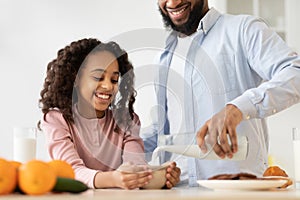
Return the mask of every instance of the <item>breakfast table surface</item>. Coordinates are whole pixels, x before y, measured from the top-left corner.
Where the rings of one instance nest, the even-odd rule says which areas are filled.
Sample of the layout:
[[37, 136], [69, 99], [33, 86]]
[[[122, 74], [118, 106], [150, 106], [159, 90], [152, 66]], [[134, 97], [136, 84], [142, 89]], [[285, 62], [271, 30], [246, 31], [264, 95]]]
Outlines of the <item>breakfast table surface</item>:
[[79, 194], [63, 193], [50, 193], [45, 195], [33, 196], [21, 194], [12, 194], [8, 195], [0, 196], [0, 199], [28, 199], [26, 200], [35, 199], [43, 200], [50, 199], [61, 200], [70, 199], [74, 200], [78, 199], [83, 200], [83, 199], [120, 200], [128, 199], [129, 200], [148, 200], [152, 199], [159, 200], [192, 200], [197, 199], [206, 200], [241, 200], [239, 199], [247, 200], [254, 199], [256, 200], [261, 199], [266, 200], [270, 199], [275, 200], [283, 199], [281, 200], [300, 199], [300, 190], [296, 190], [295, 188], [284, 189], [262, 190], [216, 190], [206, 189], [201, 187], [185, 188], [178, 187], [178, 188], [175, 187], [171, 189], [153, 190], [140, 190], [138, 189], [134, 190], [112, 189], [90, 189], [86, 191]]

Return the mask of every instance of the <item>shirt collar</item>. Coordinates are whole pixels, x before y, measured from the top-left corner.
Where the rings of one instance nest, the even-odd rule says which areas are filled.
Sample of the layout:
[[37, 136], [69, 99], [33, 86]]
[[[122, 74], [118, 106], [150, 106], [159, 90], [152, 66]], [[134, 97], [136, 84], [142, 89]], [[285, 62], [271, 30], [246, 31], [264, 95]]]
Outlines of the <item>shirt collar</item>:
[[[202, 32], [206, 35], [209, 31], [214, 25], [217, 21], [221, 15], [221, 13], [214, 8], [212, 6], [209, 11], [206, 14], [201, 20], [198, 26], [197, 31], [197, 32], [204, 31]], [[170, 49], [173, 43], [173, 41], [177, 41], [178, 32], [173, 30], [172, 30], [167, 38], [166, 43], [166, 49]]]
[[201, 20], [198, 27], [197, 31], [202, 30], [204, 34], [207, 34], [209, 31], [214, 25], [217, 21], [221, 15], [221, 13], [214, 8], [212, 7]]

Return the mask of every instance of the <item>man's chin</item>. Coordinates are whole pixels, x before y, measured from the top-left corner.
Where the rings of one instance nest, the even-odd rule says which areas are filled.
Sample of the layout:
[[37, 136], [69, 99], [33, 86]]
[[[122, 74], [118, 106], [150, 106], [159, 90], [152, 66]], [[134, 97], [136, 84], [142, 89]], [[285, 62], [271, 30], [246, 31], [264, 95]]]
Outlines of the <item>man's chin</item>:
[[180, 29], [180, 28], [184, 27], [187, 22], [187, 20], [179, 20], [173, 21], [172, 19], [172, 25], [175, 27]]
[[194, 31], [194, 27], [190, 27], [192, 26], [188, 23], [188, 20], [185, 21], [185, 20], [173, 22], [169, 16], [162, 14], [164, 24], [166, 28], [170, 28], [176, 31], [185, 35], [189, 35], [193, 33]]
[[196, 31], [198, 27], [200, 21], [203, 16], [201, 16], [201, 13], [204, 7], [204, 3], [203, 1], [199, 1], [199, 3], [195, 5], [194, 9], [192, 10], [187, 19], [186, 22], [180, 21], [178, 21], [174, 23], [168, 15], [164, 13], [162, 9], [160, 7], [159, 10], [161, 15], [163, 19], [164, 26], [167, 28], [170, 28], [178, 32], [182, 33], [186, 35], [190, 35]]

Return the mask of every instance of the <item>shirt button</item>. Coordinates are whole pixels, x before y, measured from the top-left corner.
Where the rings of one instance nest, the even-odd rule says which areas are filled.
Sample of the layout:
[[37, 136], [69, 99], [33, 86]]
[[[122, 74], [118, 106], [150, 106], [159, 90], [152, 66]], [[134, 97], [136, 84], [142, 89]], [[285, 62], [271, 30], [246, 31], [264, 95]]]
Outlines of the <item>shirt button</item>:
[[248, 121], [250, 119], [250, 115], [247, 115], [246, 118]]
[[275, 109], [273, 109], [273, 113], [276, 113], [278, 111]]

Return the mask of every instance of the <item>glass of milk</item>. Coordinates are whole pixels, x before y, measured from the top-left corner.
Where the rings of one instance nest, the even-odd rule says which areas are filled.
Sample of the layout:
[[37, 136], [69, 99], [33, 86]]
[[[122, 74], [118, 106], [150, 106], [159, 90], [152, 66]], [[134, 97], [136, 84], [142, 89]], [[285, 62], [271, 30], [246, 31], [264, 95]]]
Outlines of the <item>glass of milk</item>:
[[292, 131], [293, 141], [294, 159], [294, 166], [295, 178], [294, 176], [295, 184], [297, 189], [300, 189], [300, 155], [300, 132], [299, 128], [293, 128]]
[[13, 160], [18, 161], [22, 163], [24, 163], [28, 161], [36, 158], [36, 137], [37, 129], [32, 127], [14, 127], [13, 132], [14, 136], [13, 137]]

